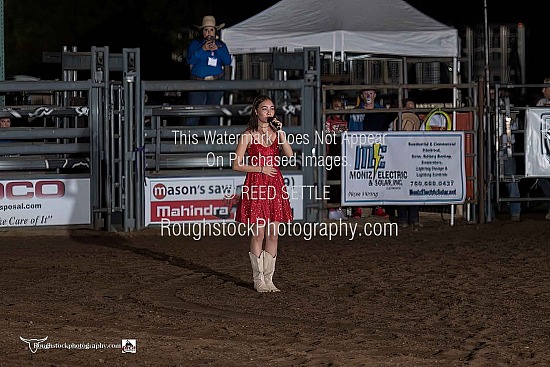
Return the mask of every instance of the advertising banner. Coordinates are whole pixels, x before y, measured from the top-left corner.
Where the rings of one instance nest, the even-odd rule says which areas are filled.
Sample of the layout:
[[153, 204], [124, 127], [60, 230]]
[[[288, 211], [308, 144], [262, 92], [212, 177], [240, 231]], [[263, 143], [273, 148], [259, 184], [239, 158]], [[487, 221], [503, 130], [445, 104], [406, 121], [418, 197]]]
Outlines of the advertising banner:
[[[160, 224], [163, 218], [169, 219], [171, 223], [204, 221], [211, 222], [229, 220], [234, 221], [236, 209], [240, 201], [241, 189], [244, 182], [245, 176], [219, 176], [215, 177], [173, 178], [146, 178], [145, 187], [145, 225]], [[292, 208], [294, 220], [303, 220], [303, 214], [302, 175], [284, 175], [285, 183], [288, 189], [290, 204]]]
[[525, 177], [550, 177], [550, 108], [530, 108], [526, 109], [525, 140]]
[[68, 179], [49, 179], [26, 179], [0, 180], [0, 227], [50, 226], [57, 225], [91, 224], [90, 178]]
[[367, 206], [391, 204], [412, 204], [416, 205], [433, 204], [455, 204], [464, 202], [466, 185], [464, 150], [464, 132], [438, 132], [416, 131], [414, 132], [398, 132], [371, 134], [367, 132], [347, 132], [342, 135], [342, 154], [346, 163], [342, 168], [342, 197], [341, 202], [343, 206]]

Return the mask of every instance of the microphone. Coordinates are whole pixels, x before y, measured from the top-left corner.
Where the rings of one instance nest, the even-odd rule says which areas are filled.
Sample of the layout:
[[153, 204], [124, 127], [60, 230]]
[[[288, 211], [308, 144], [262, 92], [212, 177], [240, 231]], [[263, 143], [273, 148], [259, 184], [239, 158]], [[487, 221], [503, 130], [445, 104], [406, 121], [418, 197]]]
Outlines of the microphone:
[[280, 125], [278, 123], [279, 121], [274, 117], [268, 117], [267, 121], [275, 130], [280, 131], [281, 129]]

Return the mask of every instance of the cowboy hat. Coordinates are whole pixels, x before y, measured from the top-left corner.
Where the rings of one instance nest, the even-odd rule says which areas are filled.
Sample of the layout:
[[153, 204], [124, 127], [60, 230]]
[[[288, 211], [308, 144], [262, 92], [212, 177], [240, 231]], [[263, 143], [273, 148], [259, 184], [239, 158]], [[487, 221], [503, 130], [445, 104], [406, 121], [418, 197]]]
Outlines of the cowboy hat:
[[201, 29], [205, 27], [212, 27], [218, 30], [222, 29], [225, 25], [225, 23], [223, 23], [219, 25], [216, 26], [216, 21], [214, 16], [213, 16], [208, 15], [203, 17], [201, 26], [195, 26], [200, 29]]
[[[400, 126], [399, 131], [416, 131], [420, 130], [421, 122], [420, 118], [414, 113], [410, 112], [403, 112]], [[398, 117], [393, 122], [392, 130], [395, 131], [397, 130]]]

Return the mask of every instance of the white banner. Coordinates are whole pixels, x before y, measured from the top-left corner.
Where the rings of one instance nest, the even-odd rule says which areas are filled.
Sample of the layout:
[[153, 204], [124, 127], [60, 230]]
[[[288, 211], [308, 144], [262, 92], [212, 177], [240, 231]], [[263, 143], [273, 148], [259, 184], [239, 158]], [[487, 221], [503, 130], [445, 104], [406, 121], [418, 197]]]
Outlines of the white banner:
[[[235, 176], [202, 177], [190, 178], [145, 178], [145, 225], [160, 224], [163, 218], [169, 219], [171, 223], [196, 222], [204, 220], [208, 222], [216, 222], [226, 220], [234, 220], [236, 209], [240, 201], [240, 189], [244, 182], [245, 176]], [[303, 220], [303, 194], [304, 188], [302, 175], [283, 175], [287, 187], [294, 220]]]
[[526, 109], [526, 119], [524, 139], [525, 139], [525, 177], [550, 177], [550, 108], [530, 108]]
[[55, 225], [90, 224], [91, 218], [90, 178], [74, 179], [48, 179], [29, 180], [25, 179], [5, 180], [0, 180], [0, 227], [50, 226]]
[[420, 131], [416, 132], [398, 132], [370, 134], [366, 132], [348, 132], [342, 135], [342, 153], [346, 163], [342, 168], [342, 197], [341, 202], [343, 206], [368, 206], [390, 204], [451, 204], [464, 202], [466, 181], [464, 151], [464, 132], [435, 132]]

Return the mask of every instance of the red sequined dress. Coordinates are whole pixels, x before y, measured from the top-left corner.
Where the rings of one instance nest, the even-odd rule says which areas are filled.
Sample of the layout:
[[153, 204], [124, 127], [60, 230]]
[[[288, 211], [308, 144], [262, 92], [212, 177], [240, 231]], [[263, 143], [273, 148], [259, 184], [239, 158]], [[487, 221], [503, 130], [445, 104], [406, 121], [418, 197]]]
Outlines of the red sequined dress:
[[258, 141], [253, 140], [247, 149], [249, 165], [260, 166], [270, 165], [277, 169], [277, 173], [273, 176], [269, 176], [263, 173], [257, 172], [248, 172], [245, 179], [242, 190], [241, 199], [236, 211], [235, 220], [242, 223], [252, 224], [259, 223], [266, 224], [269, 222], [291, 222], [293, 217], [289, 199], [290, 195], [278, 166], [279, 166], [280, 159], [278, 139], [276, 137], [270, 146], [266, 146]]

